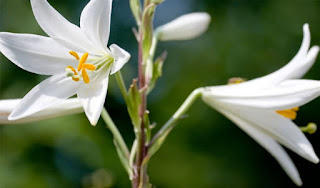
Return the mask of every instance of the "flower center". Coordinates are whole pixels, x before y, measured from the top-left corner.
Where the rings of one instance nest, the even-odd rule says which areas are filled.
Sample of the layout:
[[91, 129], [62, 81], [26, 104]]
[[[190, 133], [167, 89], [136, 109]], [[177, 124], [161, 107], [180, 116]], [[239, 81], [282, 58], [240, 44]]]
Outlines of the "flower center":
[[70, 76], [75, 82], [79, 81], [82, 76], [84, 82], [87, 84], [90, 82], [89, 76], [88, 75], [87, 70], [93, 71], [97, 69], [96, 68], [95, 65], [88, 63], [86, 63], [87, 59], [89, 55], [88, 53], [83, 54], [81, 58], [81, 60], [79, 56], [76, 52], [72, 51], [69, 51], [70, 55], [74, 56], [79, 62], [77, 69], [77, 71], [74, 67], [70, 66], [67, 66], [65, 70], [66, 70], [67, 76]]

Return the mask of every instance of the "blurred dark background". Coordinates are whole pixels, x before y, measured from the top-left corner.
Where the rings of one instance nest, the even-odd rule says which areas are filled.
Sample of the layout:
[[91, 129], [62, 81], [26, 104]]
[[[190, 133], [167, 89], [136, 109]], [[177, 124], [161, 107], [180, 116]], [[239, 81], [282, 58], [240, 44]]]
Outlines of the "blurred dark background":
[[[200, 11], [207, 11], [212, 17], [212, 22], [208, 32], [199, 38], [188, 41], [159, 43], [158, 55], [165, 50], [170, 53], [164, 67], [164, 75], [159, 81], [157, 87], [150, 96], [148, 108], [151, 112], [151, 120], [157, 122], [158, 128], [171, 116], [192, 90], [198, 87], [225, 84], [230, 77], [239, 77], [250, 79], [264, 75], [276, 70], [286, 64], [298, 51], [302, 38], [302, 27], [305, 22], [310, 24], [312, 45], [320, 44], [320, 0], [168, 0], [156, 9], [155, 26], [159, 26], [185, 13]], [[79, 114], [40, 122], [20, 125], [0, 125], [0, 186], [4, 188], [83, 187], [115, 187], [119, 188], [130, 187], [130, 182], [117, 157], [110, 132], [106, 128], [101, 120], [95, 128], [90, 125], [84, 114]], [[159, 188], [207, 188], [211, 187], [224, 188], [234, 187], [238, 188], [271, 187], [296, 187], [287, 176], [273, 157], [236, 126], [220, 114], [198, 101], [189, 112], [187, 117], [174, 129], [161, 150], [152, 158], [149, 168], [150, 181]], [[131, 30], [135, 24], [128, 5], [128, 0], [114, 0], [113, 6], [110, 44], [115, 43], [132, 53], [132, 60], [121, 70], [128, 85], [137, 74], [137, 45]], [[29, 0], [0, 0], [0, 31], [19, 33], [31, 33], [45, 35], [34, 19]], [[21, 98], [34, 86], [45, 78], [25, 71], [17, 67], [0, 54], [0, 99]], [[134, 137], [124, 103], [114, 77], [111, 77], [106, 106], [130, 147]], [[320, 187], [320, 165], [315, 165], [289, 151], [290, 155], [298, 168], [305, 187]], [[49, 2], [63, 15], [72, 22], [78, 24], [82, 8], [87, 4], [88, 0], [50, 0]], [[320, 123], [319, 109], [320, 99], [316, 100], [300, 108], [296, 121], [297, 125], [303, 126], [310, 122]], [[320, 57], [305, 78], [320, 80]], [[317, 152], [320, 157], [320, 132], [307, 136]]]

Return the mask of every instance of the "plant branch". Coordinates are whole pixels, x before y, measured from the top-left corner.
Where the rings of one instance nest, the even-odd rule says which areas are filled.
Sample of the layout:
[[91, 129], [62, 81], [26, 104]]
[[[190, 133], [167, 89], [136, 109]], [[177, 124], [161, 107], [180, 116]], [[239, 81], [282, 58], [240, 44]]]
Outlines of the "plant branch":
[[175, 127], [177, 123], [181, 118], [189, 109], [196, 100], [197, 99], [202, 96], [202, 94], [203, 88], [197, 88], [199, 89], [195, 89], [187, 98], [184, 102], [179, 108], [173, 115], [164, 125], [156, 134], [152, 139], [148, 146], [148, 148], [153, 147], [151, 146], [159, 140], [159, 139], [164, 140], [163, 136], [164, 137], [166, 137], [171, 130]]

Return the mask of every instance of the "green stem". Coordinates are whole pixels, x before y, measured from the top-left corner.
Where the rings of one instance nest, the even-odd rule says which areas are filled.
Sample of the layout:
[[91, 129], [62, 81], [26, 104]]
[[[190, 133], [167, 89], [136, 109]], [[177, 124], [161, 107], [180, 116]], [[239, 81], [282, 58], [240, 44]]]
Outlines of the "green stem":
[[162, 136], [167, 136], [170, 131], [175, 127], [177, 123], [181, 118], [189, 109], [196, 100], [197, 99], [202, 96], [202, 94], [203, 88], [197, 88], [199, 89], [195, 89], [187, 98], [184, 102], [179, 108], [173, 115], [164, 125], [156, 134], [152, 139], [149, 145], [148, 146], [150, 147], [159, 139], [163, 140]]
[[124, 81], [122, 76], [121, 71], [119, 71], [115, 73], [116, 79], [119, 87], [126, 103], [127, 103], [127, 91], [126, 87], [127, 88]]
[[105, 108], [103, 108], [101, 115], [105, 122], [107, 126], [110, 130], [113, 135], [115, 140], [117, 143], [119, 147], [119, 148], [124, 155], [129, 161], [129, 156], [130, 154], [126, 144], [123, 139], [122, 135], [121, 134], [114, 123], [110, 116]]

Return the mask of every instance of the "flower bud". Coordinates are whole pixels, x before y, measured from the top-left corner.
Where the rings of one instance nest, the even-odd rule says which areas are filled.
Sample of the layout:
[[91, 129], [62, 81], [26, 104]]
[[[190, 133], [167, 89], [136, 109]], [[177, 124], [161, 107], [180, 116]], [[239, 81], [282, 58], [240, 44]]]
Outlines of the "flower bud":
[[157, 36], [158, 34], [158, 39], [162, 41], [183, 40], [187, 40], [192, 39], [204, 33], [207, 29], [211, 20], [210, 14], [202, 12], [197, 12], [199, 13], [192, 13], [183, 15], [168, 23], [157, 28], [156, 31]]

